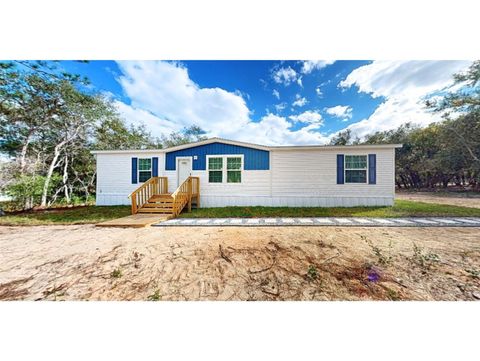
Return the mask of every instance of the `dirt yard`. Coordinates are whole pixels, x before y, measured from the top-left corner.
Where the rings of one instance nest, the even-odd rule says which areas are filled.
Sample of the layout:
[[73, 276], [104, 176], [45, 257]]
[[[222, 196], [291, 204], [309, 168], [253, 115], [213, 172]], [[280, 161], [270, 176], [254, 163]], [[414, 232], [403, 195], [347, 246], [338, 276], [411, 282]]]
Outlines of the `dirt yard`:
[[474, 300], [480, 298], [480, 228], [396, 228], [308, 227], [256, 228], [247, 227], [159, 228], [131, 229], [105, 228], [84, 225], [70, 226], [0, 227], [0, 300], [310, 300]]
[[446, 193], [436, 194], [432, 192], [419, 192], [415, 193], [405, 192], [397, 192], [395, 196], [396, 199], [405, 200], [416, 201], [420, 202], [442, 204], [475, 208], [480, 208], [480, 196], [476, 195], [448, 194], [449, 195], [444, 194]]

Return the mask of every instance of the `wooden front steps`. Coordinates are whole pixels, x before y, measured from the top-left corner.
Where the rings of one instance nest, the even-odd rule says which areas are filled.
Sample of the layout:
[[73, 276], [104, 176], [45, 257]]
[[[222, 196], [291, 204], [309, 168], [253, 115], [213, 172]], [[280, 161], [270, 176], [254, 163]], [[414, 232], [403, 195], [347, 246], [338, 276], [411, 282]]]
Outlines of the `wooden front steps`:
[[[163, 195], [158, 195], [152, 196], [139, 210], [138, 208], [138, 213], [157, 213], [171, 215], [175, 213], [174, 200], [171, 194], [161, 194]], [[198, 208], [197, 202], [193, 202], [193, 198], [191, 201], [192, 205], [194, 205]]]
[[199, 177], [188, 177], [174, 193], [168, 193], [168, 179], [165, 177], [152, 177], [146, 182], [130, 194], [132, 205], [132, 215], [125, 217], [100, 223], [96, 226], [105, 227], [144, 227], [174, 218], [186, 207], [190, 212], [193, 202], [198, 209], [200, 204], [199, 181]]
[[170, 216], [175, 218], [186, 206], [190, 212], [193, 202], [199, 208], [199, 178], [190, 176], [180, 185], [174, 193], [168, 193], [168, 179], [165, 177], [152, 177], [130, 195], [132, 203], [132, 215], [139, 213], [144, 214], [154, 214]]
[[138, 208], [138, 213], [155, 213], [174, 214], [174, 200], [171, 194], [162, 194], [151, 196], [145, 204], [139, 209]]

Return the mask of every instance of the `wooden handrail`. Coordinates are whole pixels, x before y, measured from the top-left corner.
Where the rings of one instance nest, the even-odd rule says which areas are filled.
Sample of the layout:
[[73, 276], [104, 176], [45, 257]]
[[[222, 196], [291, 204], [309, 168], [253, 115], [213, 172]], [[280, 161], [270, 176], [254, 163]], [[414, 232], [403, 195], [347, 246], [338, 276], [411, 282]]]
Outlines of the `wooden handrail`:
[[[152, 196], [162, 194], [168, 194], [168, 177], [152, 177], [140, 186], [129, 195], [131, 199], [132, 209], [132, 214], [136, 214], [151, 198]], [[172, 213], [176, 218], [187, 204], [189, 211], [191, 210], [192, 198], [195, 197], [197, 202], [197, 208], [199, 204], [200, 181], [198, 177], [189, 176], [171, 195], [172, 201]]]
[[131, 198], [132, 210], [132, 214], [136, 214], [141, 207], [148, 202], [148, 201], [152, 196], [160, 194], [164, 194], [168, 192], [168, 177], [152, 177], [144, 183], [131, 193], [128, 197]]
[[198, 195], [199, 191], [199, 177], [195, 177], [189, 176], [176, 190], [172, 195], [173, 201], [173, 213], [176, 217], [188, 203], [189, 207], [189, 212], [191, 209], [191, 205], [192, 195]]

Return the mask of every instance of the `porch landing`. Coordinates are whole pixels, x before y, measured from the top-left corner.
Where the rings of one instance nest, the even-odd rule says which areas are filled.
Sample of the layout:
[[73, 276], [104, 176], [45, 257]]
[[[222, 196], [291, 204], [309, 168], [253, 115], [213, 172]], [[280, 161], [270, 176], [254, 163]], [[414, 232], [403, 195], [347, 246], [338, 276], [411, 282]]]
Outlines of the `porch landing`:
[[149, 214], [136, 214], [116, 219], [99, 223], [95, 226], [102, 227], [121, 227], [140, 228], [150, 226], [150, 225], [166, 221], [172, 218], [172, 215], [167, 215], [163, 214], [161, 215]]

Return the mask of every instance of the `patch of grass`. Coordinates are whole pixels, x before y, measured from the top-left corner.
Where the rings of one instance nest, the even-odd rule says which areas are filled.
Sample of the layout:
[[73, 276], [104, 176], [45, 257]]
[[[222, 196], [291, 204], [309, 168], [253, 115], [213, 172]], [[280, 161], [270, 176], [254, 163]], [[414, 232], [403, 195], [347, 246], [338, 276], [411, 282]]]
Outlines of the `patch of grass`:
[[476, 279], [480, 279], [480, 271], [475, 269], [465, 269], [465, 270], [469, 275], [471, 277]]
[[[185, 212], [181, 213], [179, 217], [184, 218], [224, 218], [233, 217], [240, 218], [263, 217], [384, 217], [388, 218], [395, 217], [424, 217], [445, 216], [480, 217], [480, 209], [447, 205], [434, 204], [403, 200], [396, 200], [394, 207], [333, 207], [329, 208], [313, 207], [238, 207], [206, 208], [194, 209], [191, 213]], [[101, 222], [130, 215], [131, 210], [130, 206], [85, 206], [70, 208], [52, 209], [19, 213], [10, 213], [0, 218], [0, 225], [9, 225], [13, 226], [26, 225], [42, 225], [89, 224]]]
[[123, 275], [122, 274], [121, 270], [117, 268], [118, 269], [114, 269], [111, 273], [110, 276], [113, 278], [119, 278]]
[[101, 222], [130, 215], [131, 210], [131, 206], [85, 206], [85, 207], [54, 209], [13, 214], [7, 214], [6, 216], [0, 217], [0, 225], [33, 225], [76, 224], [85, 224]]
[[387, 292], [387, 297], [391, 300], [395, 301], [400, 300], [400, 298], [397, 292], [394, 290], [387, 287], [385, 287]]
[[393, 256], [392, 255], [393, 251], [392, 250], [393, 246], [391, 240], [389, 243], [388, 250], [389, 248], [389, 253], [388, 255], [383, 252], [379, 247], [374, 245], [372, 241], [367, 239], [366, 237], [362, 235], [361, 238], [365, 240], [365, 242], [369, 245], [377, 259], [377, 263], [384, 266], [389, 265], [392, 261]]
[[312, 265], [310, 265], [307, 272], [307, 277], [311, 280], [316, 280], [318, 276], [318, 273], [316, 267]]
[[156, 290], [153, 294], [148, 296], [147, 299], [149, 301], [160, 301], [161, 298], [159, 290]]
[[317, 207], [238, 207], [206, 208], [194, 209], [191, 213], [185, 212], [181, 213], [179, 217], [186, 218], [222, 218], [235, 217], [239, 218], [260, 217], [384, 217], [388, 218], [399, 217], [422, 217], [449, 216], [472, 217], [480, 217], [480, 209], [448, 205], [437, 204], [403, 200], [396, 200], [394, 206], [390, 207], [333, 207], [329, 208]]
[[423, 268], [426, 269], [430, 268], [434, 263], [438, 263], [440, 261], [440, 257], [436, 254], [432, 252], [425, 252], [423, 248], [414, 243], [413, 246], [413, 254], [412, 261]]

